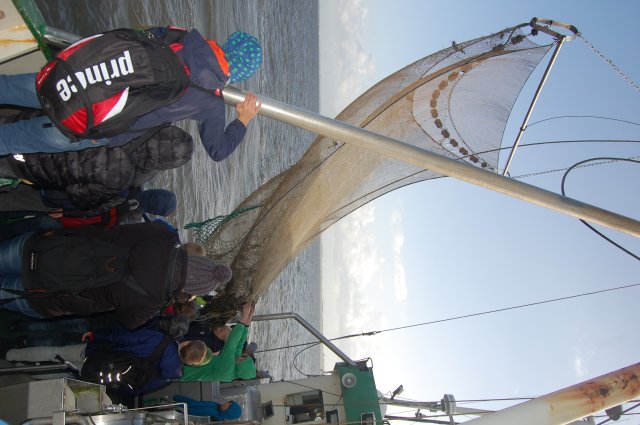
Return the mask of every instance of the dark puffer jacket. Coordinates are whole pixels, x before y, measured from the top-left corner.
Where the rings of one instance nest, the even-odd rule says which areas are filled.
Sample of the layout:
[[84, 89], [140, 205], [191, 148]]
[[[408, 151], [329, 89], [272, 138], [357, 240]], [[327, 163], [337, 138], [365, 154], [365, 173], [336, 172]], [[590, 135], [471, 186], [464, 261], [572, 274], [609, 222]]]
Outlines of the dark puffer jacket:
[[150, 179], [159, 171], [171, 169], [181, 166], [190, 160], [193, 152], [193, 141], [190, 135], [176, 126], [165, 126], [145, 141], [135, 140], [126, 145], [115, 147], [100, 147], [68, 152], [23, 154], [24, 162], [10, 156], [10, 161], [17, 175], [32, 182], [40, 189], [53, 189], [65, 191], [74, 205], [81, 209], [91, 208], [112, 200], [123, 190], [131, 186], [138, 186]]

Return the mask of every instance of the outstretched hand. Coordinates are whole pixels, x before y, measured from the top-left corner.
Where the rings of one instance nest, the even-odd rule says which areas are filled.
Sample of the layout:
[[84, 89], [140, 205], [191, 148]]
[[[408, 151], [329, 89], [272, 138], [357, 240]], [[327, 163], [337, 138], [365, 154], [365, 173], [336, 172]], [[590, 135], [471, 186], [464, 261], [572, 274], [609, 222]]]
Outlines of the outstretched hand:
[[240, 322], [248, 326], [251, 322], [255, 312], [255, 304], [249, 303], [245, 303], [242, 307], [240, 318]]
[[258, 100], [258, 97], [253, 93], [249, 92], [246, 96], [243, 102], [236, 105], [237, 117], [245, 126], [257, 115], [262, 105]]

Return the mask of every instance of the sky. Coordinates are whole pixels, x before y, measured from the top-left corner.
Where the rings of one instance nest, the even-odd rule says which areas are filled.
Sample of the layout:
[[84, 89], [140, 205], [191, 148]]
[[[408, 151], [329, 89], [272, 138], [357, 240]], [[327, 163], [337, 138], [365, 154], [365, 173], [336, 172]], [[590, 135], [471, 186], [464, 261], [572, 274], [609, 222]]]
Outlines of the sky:
[[[601, 239], [574, 218], [450, 178], [444, 178], [415, 184], [388, 194], [350, 214], [322, 235], [323, 333], [329, 337], [400, 327], [639, 283], [640, 262]], [[336, 344], [353, 359], [371, 358], [379, 391], [386, 394], [403, 384], [402, 398], [438, 402], [446, 392], [459, 400], [536, 397], [638, 362], [640, 349], [634, 317], [640, 286], [579, 298], [345, 340]], [[373, 84], [416, 60], [442, 49], [538, 17], [574, 24], [584, 36], [635, 83], [640, 82], [639, 30], [635, 20], [640, 14], [640, 1], [484, 1], [462, 0], [453, 3], [430, 1], [320, 0], [320, 106], [322, 115], [334, 116]], [[639, 123], [640, 94], [578, 38], [563, 46], [520, 143], [583, 139], [640, 140], [640, 125], [593, 118], [564, 118], [532, 124], [543, 119], [567, 115], [600, 116]], [[634, 218], [640, 218], [637, 181], [640, 176], [638, 164], [626, 162], [581, 169], [568, 175], [567, 196]], [[509, 172], [514, 176], [565, 168], [581, 160], [600, 156], [638, 157], [638, 144], [582, 144], [519, 148]], [[512, 145], [548, 59], [548, 55], [531, 77], [513, 109], [501, 145]], [[562, 171], [527, 177], [521, 181], [559, 193]], [[640, 242], [634, 237], [599, 227], [608, 236], [640, 256]], [[497, 410], [516, 401], [459, 405]], [[324, 369], [331, 370], [337, 358], [326, 351]], [[411, 417], [415, 410], [400, 409]], [[638, 418], [625, 423], [640, 423]]]

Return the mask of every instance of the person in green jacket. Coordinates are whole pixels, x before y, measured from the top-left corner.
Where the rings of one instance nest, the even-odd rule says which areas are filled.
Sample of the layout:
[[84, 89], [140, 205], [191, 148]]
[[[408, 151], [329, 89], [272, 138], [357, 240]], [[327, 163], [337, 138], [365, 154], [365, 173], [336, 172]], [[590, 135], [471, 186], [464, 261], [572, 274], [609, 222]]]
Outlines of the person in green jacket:
[[248, 356], [242, 356], [243, 345], [247, 338], [249, 326], [255, 312], [255, 305], [248, 303], [242, 306], [240, 321], [231, 331], [222, 350], [217, 354], [213, 353], [201, 340], [186, 341], [180, 344], [180, 356], [184, 364], [181, 381], [215, 381], [228, 382], [238, 379], [256, 379], [256, 368], [253, 359]]

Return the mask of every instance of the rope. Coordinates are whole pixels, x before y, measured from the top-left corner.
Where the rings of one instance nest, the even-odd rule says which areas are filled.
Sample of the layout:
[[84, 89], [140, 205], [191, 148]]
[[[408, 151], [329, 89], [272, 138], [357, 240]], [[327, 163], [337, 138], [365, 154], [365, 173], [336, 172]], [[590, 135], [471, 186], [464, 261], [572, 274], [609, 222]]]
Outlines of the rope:
[[633, 125], [640, 126], [640, 123], [620, 119], [616, 118], [592, 115], [564, 115], [560, 116], [557, 116], [544, 119], [527, 124], [527, 129], [532, 126], [541, 123], [552, 120], [570, 118], [583, 118], [594, 119], [607, 120], [629, 124]]
[[[586, 163], [593, 161], [605, 160], [609, 162], [626, 161], [634, 163], [640, 163], [640, 161], [633, 159], [621, 158], [601, 157], [599, 158], [593, 158], [582, 161], [575, 164], [568, 168], [562, 178], [561, 185], [561, 192], [564, 197], [565, 195], [565, 185], [566, 179], [568, 175], [572, 170], [577, 168]], [[611, 244], [640, 262], [640, 257], [630, 251], [606, 236], [584, 220], [580, 219], [578, 220], [599, 236]]]
[[635, 157], [623, 158], [610, 159], [605, 161], [595, 162], [591, 164], [584, 164], [576, 165], [569, 167], [558, 169], [554, 169], [537, 172], [529, 173], [511, 177], [511, 178], [516, 179], [521, 179], [541, 175], [554, 173], [563, 171], [567, 171], [573, 168], [583, 168], [601, 165], [614, 163], [622, 161], [629, 161], [636, 162], [640, 159], [640, 155]]
[[632, 87], [637, 91], [640, 92], [640, 86], [637, 84], [613, 63], [613, 61], [604, 56], [604, 54], [599, 51], [594, 45], [584, 38], [583, 34], [578, 34], [578, 37], [598, 56], [606, 63], [612, 67], [616, 73], [617, 73]]
[[[333, 341], [361, 336], [372, 336], [380, 333], [406, 329], [416, 327], [429, 325], [479, 316], [523, 308], [567, 300], [619, 290], [640, 286], [640, 282], [616, 287], [583, 293], [540, 301], [523, 304], [474, 313], [447, 318], [398, 327], [347, 335], [330, 339], [328, 340]], [[310, 342], [260, 350], [257, 352], [264, 352], [317, 344], [317, 342]]]

